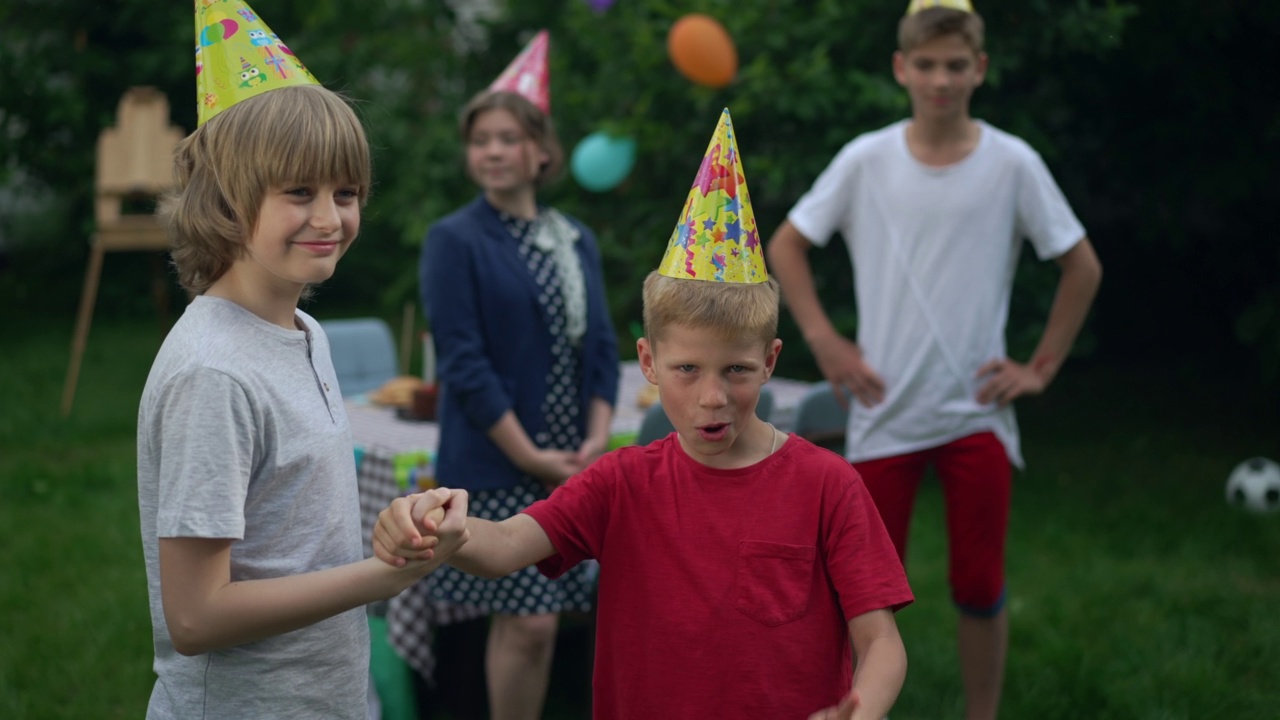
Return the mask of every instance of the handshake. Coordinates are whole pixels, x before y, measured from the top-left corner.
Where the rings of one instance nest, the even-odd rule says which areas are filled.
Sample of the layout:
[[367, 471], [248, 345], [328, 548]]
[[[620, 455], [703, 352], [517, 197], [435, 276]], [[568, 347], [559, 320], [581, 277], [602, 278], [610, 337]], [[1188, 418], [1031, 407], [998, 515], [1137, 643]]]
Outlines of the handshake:
[[437, 488], [429, 491], [398, 498], [379, 514], [378, 522], [373, 531], [373, 546], [375, 557], [398, 569], [412, 562], [427, 562], [434, 568], [444, 563], [471, 538], [467, 523], [467, 491], [444, 488]]

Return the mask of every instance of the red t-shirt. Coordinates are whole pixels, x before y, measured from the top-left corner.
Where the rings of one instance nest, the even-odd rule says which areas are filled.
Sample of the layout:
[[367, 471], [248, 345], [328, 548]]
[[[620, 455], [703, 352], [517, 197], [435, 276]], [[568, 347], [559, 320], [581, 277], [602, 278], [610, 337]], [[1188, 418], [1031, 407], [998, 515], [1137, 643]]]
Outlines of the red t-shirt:
[[673, 435], [644, 447], [629, 447], [606, 455], [544, 500], [524, 510], [545, 530], [558, 553], [537, 565], [546, 576], [556, 577], [584, 559], [598, 558], [600, 565], [593, 713], [600, 720], [672, 718], [805, 718], [814, 711], [837, 704], [851, 686], [851, 653], [847, 620], [879, 608], [899, 609], [913, 600], [901, 563], [861, 480], [846, 460], [793, 435], [773, 455], [751, 467], [732, 470], [711, 469], [689, 458]]

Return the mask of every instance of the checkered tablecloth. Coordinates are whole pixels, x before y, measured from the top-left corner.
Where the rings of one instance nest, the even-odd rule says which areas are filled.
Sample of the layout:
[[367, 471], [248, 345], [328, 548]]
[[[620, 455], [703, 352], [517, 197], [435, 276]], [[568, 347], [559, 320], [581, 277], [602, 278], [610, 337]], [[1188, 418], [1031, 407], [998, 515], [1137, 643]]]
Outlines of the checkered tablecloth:
[[[397, 497], [417, 489], [417, 480], [410, 471], [426, 468], [438, 442], [438, 424], [399, 419], [393, 410], [368, 404], [357, 399], [346, 404], [356, 447], [359, 492], [365, 556], [372, 556], [371, 534], [380, 513]], [[400, 655], [423, 677], [429, 679], [433, 676], [436, 660], [432, 649], [433, 627], [481, 617], [484, 613], [474, 608], [454, 605], [434, 599], [428, 576], [389, 602], [376, 604], [370, 611], [388, 618], [388, 640]], [[392, 613], [391, 603], [398, 605]]]

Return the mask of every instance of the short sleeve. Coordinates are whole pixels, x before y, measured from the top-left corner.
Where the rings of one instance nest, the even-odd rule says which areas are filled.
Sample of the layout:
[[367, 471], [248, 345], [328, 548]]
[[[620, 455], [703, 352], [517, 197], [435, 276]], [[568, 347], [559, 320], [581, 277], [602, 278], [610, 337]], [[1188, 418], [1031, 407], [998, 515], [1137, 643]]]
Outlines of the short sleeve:
[[897, 553], [868, 492], [856, 472], [849, 468], [853, 482], [842, 482], [826, 491], [833, 498], [825, 519], [824, 553], [827, 558], [828, 569], [847, 620], [874, 610], [887, 608], [896, 611], [913, 601], [913, 596]]
[[538, 571], [550, 578], [557, 578], [584, 560], [600, 557], [608, 524], [613, 494], [612, 481], [616, 476], [616, 452], [605, 455], [552, 493], [550, 497], [531, 505], [523, 511], [537, 521], [547, 535], [557, 552], [537, 564]]
[[851, 143], [844, 147], [818, 177], [810, 188], [797, 202], [786, 217], [796, 229], [812, 244], [824, 248], [835, 232], [848, 225], [850, 219], [848, 215], [853, 195], [852, 180], [856, 163], [855, 144]]
[[1058, 257], [1072, 248], [1085, 236], [1085, 231], [1039, 154], [1026, 146], [1026, 157], [1021, 166], [1016, 209], [1017, 231], [1031, 243], [1039, 259], [1046, 260]]
[[206, 368], [196, 368], [175, 376], [161, 392], [155, 410], [158, 426], [155, 430], [159, 457], [159, 502], [157, 529], [159, 537], [244, 538], [245, 502], [255, 462], [256, 435], [253, 409], [243, 386], [224, 373]]

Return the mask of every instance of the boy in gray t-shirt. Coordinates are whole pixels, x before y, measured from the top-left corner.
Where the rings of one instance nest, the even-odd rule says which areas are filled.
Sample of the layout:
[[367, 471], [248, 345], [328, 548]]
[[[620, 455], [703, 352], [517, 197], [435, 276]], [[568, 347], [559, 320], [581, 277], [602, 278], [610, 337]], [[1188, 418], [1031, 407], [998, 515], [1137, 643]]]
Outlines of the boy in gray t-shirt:
[[[173, 259], [182, 283], [195, 297], [166, 339], [153, 364], [141, 401], [138, 422], [138, 483], [140, 518], [153, 625], [156, 681], [147, 718], [365, 718], [370, 643], [363, 605], [393, 596], [427, 574], [466, 541], [461, 512], [441, 519], [433, 558], [398, 569], [363, 555], [352, 439], [324, 332], [296, 306], [311, 284], [327, 279], [356, 236], [371, 176], [368, 144], [359, 121], [343, 99], [318, 85], [300, 65], [289, 68], [289, 80], [275, 78], [270, 92], [230, 92], [227, 77], [239, 73], [240, 53], [226, 41], [203, 49], [200, 126], [175, 151], [177, 188], [163, 199], [160, 213], [171, 233]], [[246, 6], [237, 14], [268, 37], [272, 33]]]

